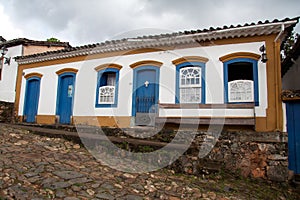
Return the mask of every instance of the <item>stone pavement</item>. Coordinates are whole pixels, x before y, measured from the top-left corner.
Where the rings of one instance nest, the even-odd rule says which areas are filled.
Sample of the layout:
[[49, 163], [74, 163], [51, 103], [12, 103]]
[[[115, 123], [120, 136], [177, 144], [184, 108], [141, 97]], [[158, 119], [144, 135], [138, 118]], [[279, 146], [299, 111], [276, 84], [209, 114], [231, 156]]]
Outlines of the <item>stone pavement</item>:
[[[217, 199], [221, 200], [232, 199], [248, 199], [245, 193], [240, 193], [224, 183], [222, 192], [214, 189], [215, 180], [209, 180], [192, 176], [178, 175], [171, 171], [164, 169], [154, 172], [142, 174], [133, 174], [117, 171], [103, 165], [98, 161], [83, 147], [78, 144], [72, 142], [61, 138], [51, 138], [33, 134], [28, 131], [0, 124], [0, 200], [5, 199], [31, 199], [35, 200], [44, 199], [62, 199], [66, 200], [89, 199], [125, 199], [129, 200], [150, 199], [167, 199], [171, 200], [188, 199]], [[248, 191], [248, 195], [252, 193], [252, 191]], [[284, 196], [280, 199], [285, 199]]]

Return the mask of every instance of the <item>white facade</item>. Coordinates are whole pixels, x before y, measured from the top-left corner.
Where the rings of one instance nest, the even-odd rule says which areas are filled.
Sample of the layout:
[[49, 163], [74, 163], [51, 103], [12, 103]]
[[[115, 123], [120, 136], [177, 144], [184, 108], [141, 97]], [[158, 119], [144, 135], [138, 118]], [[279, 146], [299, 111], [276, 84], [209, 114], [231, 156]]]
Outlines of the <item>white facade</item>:
[[[265, 42], [254, 42], [250, 43], [220, 45], [208, 46], [175, 50], [154, 52], [95, 59], [64, 64], [60, 64], [49, 66], [42, 66], [35, 68], [24, 70], [24, 74], [37, 73], [42, 74], [40, 89], [40, 96], [38, 110], [38, 115], [56, 115], [56, 106], [58, 82], [58, 77], [56, 71], [66, 68], [73, 68], [79, 70], [76, 76], [75, 91], [73, 110], [73, 116], [132, 116], [133, 71], [130, 65], [136, 62], [146, 60], [154, 60], [164, 64], [160, 67], [159, 90], [159, 102], [162, 104], [175, 104], [176, 71], [176, 67], [171, 61], [186, 56], [198, 56], [205, 57], [209, 59], [206, 65], [205, 83], [206, 85], [206, 104], [224, 104], [224, 93], [223, 64], [218, 58], [228, 54], [238, 52], [247, 52], [260, 54], [259, 49]], [[191, 110], [185, 109], [162, 109], [158, 112], [160, 117], [170, 117], [174, 116], [187, 117], [198, 116], [237, 117], [265, 117], [267, 105], [267, 90], [266, 65], [258, 60], [259, 106], [255, 106], [255, 109], [245, 109], [241, 110], [235, 109], [195, 109]], [[97, 74], [95, 67], [108, 63], [114, 63], [122, 66], [120, 72], [118, 96], [118, 104], [116, 108], [95, 108], [97, 80]], [[23, 114], [26, 83], [24, 76], [22, 80], [18, 113], [21, 117]]]
[[8, 51], [5, 57], [11, 57], [10, 65], [6, 64], [3, 64], [2, 69], [2, 76], [0, 82], [0, 101], [9, 102], [14, 102], [15, 100], [15, 95], [16, 81], [18, 69], [18, 63], [14, 61], [13, 57], [22, 55], [22, 45], [17, 45], [19, 46], [10, 47], [9, 46]]

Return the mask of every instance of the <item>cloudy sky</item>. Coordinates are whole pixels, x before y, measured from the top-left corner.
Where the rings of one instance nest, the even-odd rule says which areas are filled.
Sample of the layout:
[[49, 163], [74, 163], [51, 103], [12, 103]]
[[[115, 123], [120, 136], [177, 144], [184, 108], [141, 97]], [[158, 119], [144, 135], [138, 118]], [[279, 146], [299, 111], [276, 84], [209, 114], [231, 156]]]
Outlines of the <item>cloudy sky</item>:
[[[300, 16], [300, 0], [250, 0], [246, 1], [238, 0], [136, 0], [27, 0], [0, 0], [0, 35], [7, 39], [12, 39], [21, 37], [25, 37], [29, 39], [42, 40], [52, 37], [58, 38], [62, 41], [69, 41], [71, 45], [75, 46], [101, 42], [108, 40], [139, 35], [145, 35], [196, 29], [201, 29], [226, 25], [234, 25], [267, 20], [290, 18]], [[300, 32], [300, 24], [296, 28], [296, 32]]]

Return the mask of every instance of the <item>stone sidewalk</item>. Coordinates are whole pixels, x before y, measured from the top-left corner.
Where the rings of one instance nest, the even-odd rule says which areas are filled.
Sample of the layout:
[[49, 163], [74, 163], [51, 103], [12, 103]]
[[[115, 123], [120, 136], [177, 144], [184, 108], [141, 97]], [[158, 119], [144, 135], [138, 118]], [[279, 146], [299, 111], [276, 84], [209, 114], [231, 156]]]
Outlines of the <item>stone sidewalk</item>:
[[[254, 190], [259, 190], [255, 183], [245, 182], [239, 182], [237, 187], [232, 182], [232, 180], [224, 181], [220, 175], [216, 175], [213, 179], [175, 174], [172, 171], [164, 169], [154, 172], [142, 174], [133, 174], [117, 171], [103, 165], [98, 161], [84, 148], [78, 144], [72, 142], [61, 138], [51, 138], [33, 134], [28, 131], [0, 124], [0, 200], [7, 199], [32, 199], [36, 200], [43, 199], [62, 199], [66, 200], [89, 199], [125, 199], [129, 200], [150, 199], [164, 199], [168, 200], [191, 199], [216, 199], [220, 200], [233, 199], [254, 199], [258, 198], [258, 193], [250, 189], [253, 184]], [[265, 189], [265, 192], [276, 193], [277, 197], [281, 199], [297, 198], [288, 187], [286, 193], [282, 193], [278, 188], [274, 187]]]

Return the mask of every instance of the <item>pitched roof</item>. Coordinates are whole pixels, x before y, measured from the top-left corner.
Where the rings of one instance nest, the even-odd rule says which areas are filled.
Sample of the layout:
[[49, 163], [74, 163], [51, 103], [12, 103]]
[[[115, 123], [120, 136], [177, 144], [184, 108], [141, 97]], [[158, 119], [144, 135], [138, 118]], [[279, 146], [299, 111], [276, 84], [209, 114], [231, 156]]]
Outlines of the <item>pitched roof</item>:
[[4, 46], [7, 47], [11, 47], [19, 45], [28, 45], [45, 46], [60, 46], [64, 47], [69, 48], [71, 47], [69, 43], [67, 42], [54, 42], [42, 41], [32, 40], [25, 38], [16, 38], [18, 39], [7, 40], [6, 42], [6, 40], [1, 43], [0, 42], [0, 47]]
[[212, 27], [208, 29], [177, 32], [168, 34], [152, 35], [144, 36], [133, 38], [126, 38], [119, 40], [106, 41], [101, 43], [92, 44], [55, 51], [51, 51], [42, 53], [16, 57], [16, 61], [20, 64], [24, 64], [67, 58], [79, 56], [85, 56], [99, 53], [112, 52], [145, 48], [153, 48], [165, 46], [174, 46], [182, 44], [188, 44], [197, 42], [201, 42], [232, 38], [236, 38], [276, 34], [282, 31], [283, 26], [282, 38], [290, 34], [294, 27], [299, 22], [299, 17], [291, 18], [293, 19], [288, 18], [281, 20], [276, 19], [271, 22], [267, 20], [263, 22], [261, 21], [255, 23], [233, 26], [235, 25], [214, 28]]
[[299, 38], [300, 36], [299, 35], [295, 44], [294, 44], [291, 50], [284, 60], [282, 62], [281, 67], [282, 65], [281, 70], [281, 76], [283, 77], [288, 70], [292, 67], [294, 63], [298, 58], [300, 55], [300, 38]]

